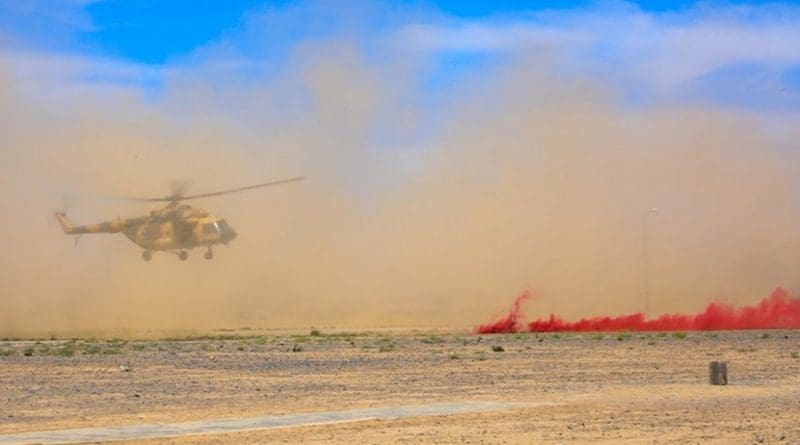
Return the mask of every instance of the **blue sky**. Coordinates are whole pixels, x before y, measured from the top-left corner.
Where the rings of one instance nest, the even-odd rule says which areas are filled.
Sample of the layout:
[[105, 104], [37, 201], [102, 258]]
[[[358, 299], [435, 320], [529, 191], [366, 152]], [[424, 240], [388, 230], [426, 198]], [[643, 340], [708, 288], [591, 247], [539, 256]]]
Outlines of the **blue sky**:
[[[284, 8], [295, 3], [290, 1], [234, 0], [222, 2], [211, 0], [177, 0], [168, 2], [153, 0], [108, 0], [87, 4], [84, 10], [92, 27], [79, 33], [79, 40], [88, 46], [92, 46], [113, 54], [147, 63], [162, 63], [171, 57], [178, 56], [217, 38], [225, 31], [242, 25], [245, 14], [271, 8]], [[501, 14], [510, 15], [545, 9], [574, 9], [593, 5], [588, 1], [543, 1], [525, 2], [509, 0], [497, 1], [449, 1], [416, 4], [461, 18], [478, 18]], [[690, 2], [647, 1], [637, 3], [643, 10], [651, 11], [679, 10], [687, 6]]]
[[165, 2], [153, 0], [89, 0], [34, 1], [8, 0], [0, 3], [0, 46], [13, 70], [22, 78], [59, 77], [49, 63], [69, 61], [57, 81], [113, 84], [136, 87], [149, 97], [157, 97], [165, 82], [185, 77], [219, 83], [269, 79], [284, 70], [306, 42], [337, 40], [350, 41], [370, 63], [381, 66], [412, 58], [425, 66], [416, 79], [422, 94], [436, 94], [463, 79], [514, 61], [547, 55], [554, 70], [591, 77], [618, 89], [633, 102], [685, 101], [692, 100], [748, 109], [777, 111], [800, 110], [800, 6], [787, 2], [549, 1], [526, 2], [510, 1], [463, 2], [335, 1], [180, 0]]
[[[225, 32], [243, 25], [246, 15], [272, 9], [289, 8], [303, 2], [284, 0], [269, 1], [259, 0], [230, 0], [223, 2], [211, 0], [174, 0], [166, 2], [155, 0], [80, 0], [30, 1], [8, 0], [0, 5], [4, 27], [21, 40], [59, 47], [65, 43], [64, 38], [80, 51], [95, 51], [147, 63], [162, 63], [172, 57], [179, 56], [218, 38]], [[381, 2], [396, 8], [408, 7], [466, 19], [478, 19], [501, 15], [510, 16], [545, 10], [578, 10], [593, 7], [603, 3], [583, 0], [547, 0], [526, 2], [509, 0], [489, 1], [448, 1], [435, 2]], [[630, 3], [644, 11], [661, 12], [684, 10], [694, 3], [687, 1], [650, 0]], [[363, 7], [361, 2], [351, 2], [349, 8]], [[757, 5], [759, 2], [737, 2], [736, 5]], [[604, 2], [610, 5], [619, 4], [623, 2]]]

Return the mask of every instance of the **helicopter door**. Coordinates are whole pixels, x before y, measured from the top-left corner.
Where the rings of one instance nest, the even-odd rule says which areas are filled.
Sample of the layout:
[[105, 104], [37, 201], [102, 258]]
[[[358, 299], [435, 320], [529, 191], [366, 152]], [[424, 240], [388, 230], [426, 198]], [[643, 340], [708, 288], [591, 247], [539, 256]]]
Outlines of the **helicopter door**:
[[187, 244], [191, 240], [192, 236], [192, 230], [193, 228], [191, 224], [177, 222], [173, 222], [173, 228], [176, 239], [180, 244]]
[[142, 231], [142, 235], [146, 240], [150, 241], [158, 239], [161, 235], [160, 224], [156, 223], [152, 223], [146, 225]]

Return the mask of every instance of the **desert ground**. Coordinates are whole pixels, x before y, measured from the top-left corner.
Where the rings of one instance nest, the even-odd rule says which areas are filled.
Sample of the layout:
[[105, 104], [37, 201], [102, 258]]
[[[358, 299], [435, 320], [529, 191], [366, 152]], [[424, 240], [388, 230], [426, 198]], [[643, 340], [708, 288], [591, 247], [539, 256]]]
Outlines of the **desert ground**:
[[[513, 402], [521, 405], [501, 411], [366, 421], [133, 441], [125, 443], [561, 443], [800, 443], [800, 331], [775, 331], [640, 333], [581, 333], [478, 335], [465, 332], [416, 330], [357, 332], [312, 331], [299, 334], [251, 331], [159, 340], [95, 340], [87, 339], [27, 341], [11, 339], [0, 340], [0, 436], [23, 432], [74, 428], [174, 422], [467, 401]], [[728, 361], [729, 385], [709, 386], [708, 365], [711, 360]]]

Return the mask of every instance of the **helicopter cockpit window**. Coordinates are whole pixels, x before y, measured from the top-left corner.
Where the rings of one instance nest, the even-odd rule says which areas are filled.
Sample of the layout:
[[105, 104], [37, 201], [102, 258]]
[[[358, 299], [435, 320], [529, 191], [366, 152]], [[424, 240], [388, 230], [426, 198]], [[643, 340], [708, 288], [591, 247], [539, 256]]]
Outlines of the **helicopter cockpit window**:
[[215, 234], [219, 232], [219, 229], [216, 223], [208, 223], [203, 226], [203, 230], [204, 234]]

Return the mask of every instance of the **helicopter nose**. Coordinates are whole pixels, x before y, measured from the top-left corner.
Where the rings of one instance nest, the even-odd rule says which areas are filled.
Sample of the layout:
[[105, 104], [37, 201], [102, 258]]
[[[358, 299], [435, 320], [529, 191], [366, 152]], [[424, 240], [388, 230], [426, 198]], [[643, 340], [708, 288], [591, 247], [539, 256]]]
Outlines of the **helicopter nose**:
[[225, 225], [222, 230], [221, 236], [224, 242], [227, 243], [234, 239], [237, 235], [235, 231], [228, 225]]

